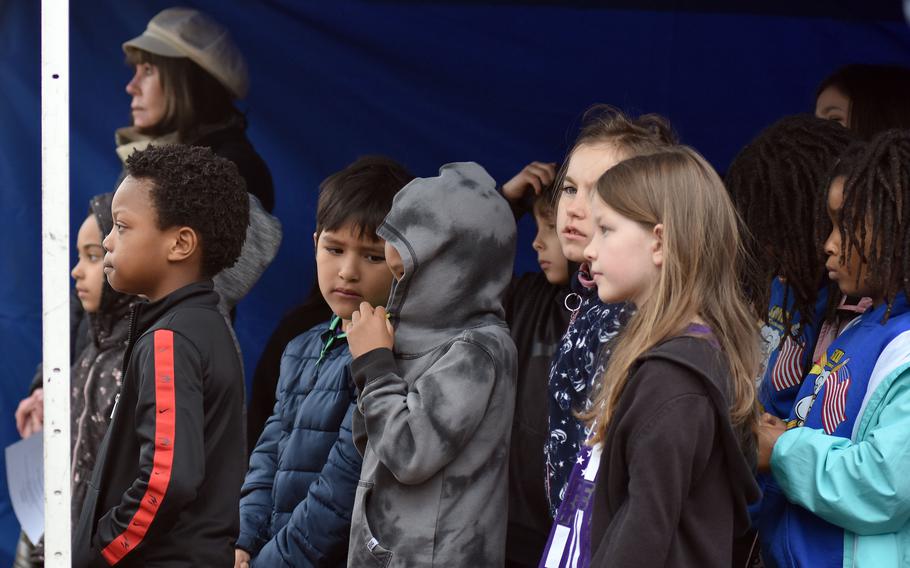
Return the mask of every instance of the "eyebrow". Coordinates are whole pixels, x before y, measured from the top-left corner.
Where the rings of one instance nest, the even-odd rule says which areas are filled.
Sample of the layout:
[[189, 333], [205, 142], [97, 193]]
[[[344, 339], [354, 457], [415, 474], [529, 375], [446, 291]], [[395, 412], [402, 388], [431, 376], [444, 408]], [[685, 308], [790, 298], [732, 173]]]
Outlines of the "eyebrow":
[[384, 242], [378, 242], [368, 245], [362, 245], [359, 243], [352, 245], [329, 235], [327, 232], [323, 232], [321, 239], [323, 240], [324, 244], [350, 247], [355, 246], [362, 249], [372, 251], [380, 251], [384, 253]]
[[323, 232], [320, 238], [327, 244], [345, 245], [346, 243], [334, 237], [330, 236], [327, 232]]
[[567, 175], [564, 178], [564, 183], [568, 182], [569, 183], [575, 185], [577, 185], [577, 181], [576, 183], [571, 176]]
[[82, 249], [85, 250], [92, 248], [99, 248], [104, 249], [103, 244], [90, 243], [88, 244], [83, 245]]

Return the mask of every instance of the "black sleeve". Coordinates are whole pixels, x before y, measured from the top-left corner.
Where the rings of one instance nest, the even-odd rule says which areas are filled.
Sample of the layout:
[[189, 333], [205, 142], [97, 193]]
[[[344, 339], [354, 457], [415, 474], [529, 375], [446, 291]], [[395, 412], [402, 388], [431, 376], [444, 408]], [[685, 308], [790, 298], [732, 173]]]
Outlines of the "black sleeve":
[[[592, 567], [620, 566], [653, 567], [664, 567], [671, 543], [676, 534], [682, 506], [694, 477], [706, 466], [712, 452], [716, 421], [714, 403], [704, 394], [683, 394], [661, 402], [631, 435], [626, 455], [629, 476], [628, 497], [619, 509], [602, 535], [592, 535], [592, 550], [596, 551], [591, 563]], [[597, 484], [608, 482], [599, 476]]]
[[529, 305], [536, 305], [535, 296], [541, 294], [544, 290], [551, 289], [552, 285], [547, 282], [544, 272], [530, 272], [517, 276], [513, 276], [504, 294], [503, 301], [506, 322], [512, 327], [516, 321], [516, 312], [520, 310], [529, 310]]
[[138, 342], [132, 355], [137, 364], [129, 369], [137, 372], [138, 398], [134, 411], [136, 435], [140, 445], [139, 466], [134, 481], [122, 496], [119, 504], [100, 517], [92, 544], [93, 548], [109, 565], [114, 566], [136, 549], [154, 545], [156, 535], [167, 533], [180, 511], [195, 498], [205, 474], [203, 375], [201, 357], [195, 346], [179, 334], [169, 330], [158, 330]]
[[33, 376], [29, 389], [29, 396], [36, 390], [43, 387], [43, 364], [39, 363], [36, 368], [35, 374]]

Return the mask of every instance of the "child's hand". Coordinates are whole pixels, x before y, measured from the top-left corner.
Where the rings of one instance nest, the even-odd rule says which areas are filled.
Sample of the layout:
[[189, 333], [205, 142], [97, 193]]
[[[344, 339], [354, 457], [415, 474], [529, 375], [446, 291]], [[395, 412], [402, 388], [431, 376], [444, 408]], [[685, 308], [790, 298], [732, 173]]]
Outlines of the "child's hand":
[[556, 163], [533, 162], [524, 168], [515, 176], [502, 186], [503, 194], [509, 202], [513, 202], [520, 201], [525, 195], [528, 189], [532, 189], [535, 195], [539, 195], [542, 191], [551, 185], [555, 179], [556, 173]]
[[250, 564], [251, 557], [249, 553], [242, 549], [235, 549], [235, 561], [234, 568], [249, 568]]
[[758, 445], [758, 469], [762, 472], [766, 472], [770, 470], [770, 461], [774, 446], [777, 440], [786, 430], [786, 423], [778, 418], [768, 413], [764, 413], [761, 418], [756, 430]]
[[359, 311], [355, 311], [352, 315], [351, 323], [347, 331], [347, 340], [352, 357], [356, 358], [374, 349], [383, 348], [391, 349], [394, 345], [394, 329], [388, 320], [385, 308], [381, 306], [374, 309], [368, 302], [362, 302]]

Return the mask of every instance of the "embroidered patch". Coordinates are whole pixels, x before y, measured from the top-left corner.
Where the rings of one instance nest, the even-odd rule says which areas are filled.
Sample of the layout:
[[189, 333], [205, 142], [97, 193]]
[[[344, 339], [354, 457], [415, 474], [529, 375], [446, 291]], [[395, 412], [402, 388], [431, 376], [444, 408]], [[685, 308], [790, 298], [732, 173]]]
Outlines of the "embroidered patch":
[[805, 348], [798, 341], [794, 340], [792, 336], [788, 336], [785, 340], [783, 345], [780, 349], [779, 354], [771, 374], [772, 383], [776, 391], [781, 391], [800, 384], [802, 379], [802, 361]]
[[847, 394], [851, 381], [850, 373], [845, 365], [831, 371], [826, 379], [822, 408], [822, 423], [824, 431], [829, 435], [833, 433], [841, 423], [846, 420], [845, 410]]

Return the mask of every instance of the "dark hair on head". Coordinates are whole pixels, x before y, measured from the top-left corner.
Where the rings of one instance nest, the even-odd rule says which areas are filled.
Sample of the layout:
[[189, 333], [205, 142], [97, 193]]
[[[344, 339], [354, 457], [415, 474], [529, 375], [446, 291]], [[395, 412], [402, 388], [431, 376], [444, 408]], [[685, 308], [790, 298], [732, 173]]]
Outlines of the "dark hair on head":
[[138, 179], [152, 181], [150, 196], [157, 215], [157, 226], [162, 229], [183, 225], [192, 228], [198, 236], [202, 252], [201, 268], [204, 276], [211, 277], [234, 264], [240, 255], [249, 222], [249, 199], [245, 183], [234, 163], [215, 155], [209, 148], [170, 144], [172, 145], [150, 146], [145, 150], [135, 152], [127, 158], [125, 165], [126, 175]]
[[829, 87], [833, 87], [849, 98], [848, 126], [864, 140], [869, 140], [878, 133], [891, 128], [910, 128], [910, 68], [892, 65], [852, 64], [840, 68], [822, 82], [817, 89], [816, 98]]
[[[869, 143], [862, 140], [855, 140], [843, 151], [836, 161], [829, 174], [827, 183], [823, 191], [824, 197], [827, 201], [827, 196], [831, 185], [836, 178], [842, 177], [847, 178], [857, 168]], [[829, 235], [824, 230], [831, 227], [820, 224], [822, 231], [818, 235], [820, 243]]]
[[867, 268], [868, 277], [881, 286], [883, 295], [888, 305], [887, 318], [896, 294], [902, 292], [910, 297], [910, 130], [893, 129], [881, 133], [865, 146], [853, 162], [852, 171], [846, 176], [843, 192], [843, 204], [840, 211], [841, 261], [846, 263], [853, 254], [858, 254]]
[[737, 155], [727, 172], [725, 184], [745, 226], [743, 239], [749, 253], [751, 267], [743, 276], [746, 294], [761, 321], [767, 321], [771, 284], [776, 277], [783, 277], [788, 285], [784, 301], [786, 306], [791, 290], [794, 296], [794, 309], [785, 314], [784, 329], [790, 329], [793, 313], [799, 313], [804, 325], [813, 320], [819, 288], [824, 281], [824, 259], [817, 235], [830, 230], [825, 197], [832, 169], [843, 152], [856, 139], [853, 134], [838, 123], [808, 115], [794, 115], [779, 120], [764, 130]]
[[653, 153], [661, 149], [677, 144], [678, 140], [667, 119], [657, 114], [647, 114], [634, 118], [628, 116], [616, 107], [605, 104], [599, 104], [593, 106], [585, 112], [579, 134], [558, 171], [553, 186], [553, 201], [557, 200], [564, 183], [571, 156], [578, 147], [587, 144], [612, 144], [626, 158]]
[[554, 204], [553, 189], [552, 191], [553, 186], [549, 186], [532, 198], [531, 205], [532, 213], [545, 218], [553, 218], [556, 212]]
[[203, 125], [221, 124], [234, 117], [243, 118], [239, 111], [234, 107], [232, 96], [227, 88], [188, 57], [166, 57], [132, 47], [127, 47], [126, 63], [131, 66], [150, 64], [157, 68], [162, 89], [165, 99], [165, 114], [160, 123], [141, 131], [145, 134], [157, 136], [177, 131], [179, 142], [190, 143], [199, 136], [199, 127]]
[[350, 222], [356, 237], [361, 238], [377, 239], [376, 230], [383, 222], [391, 207], [394, 196], [415, 177], [401, 164], [387, 157], [374, 155], [361, 157], [343, 169], [327, 177], [320, 185], [320, 192], [317, 205], [316, 230], [317, 236], [324, 231], [335, 231]]

